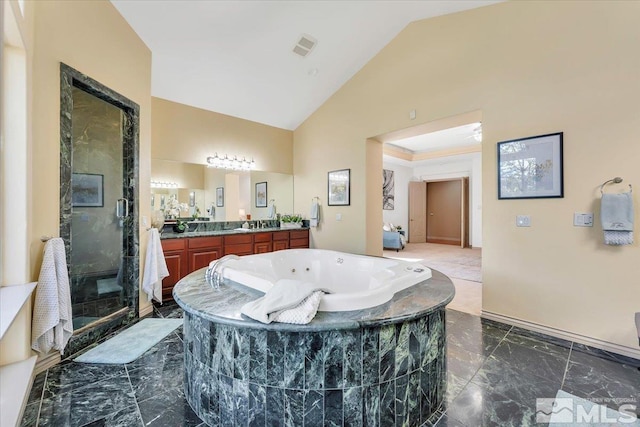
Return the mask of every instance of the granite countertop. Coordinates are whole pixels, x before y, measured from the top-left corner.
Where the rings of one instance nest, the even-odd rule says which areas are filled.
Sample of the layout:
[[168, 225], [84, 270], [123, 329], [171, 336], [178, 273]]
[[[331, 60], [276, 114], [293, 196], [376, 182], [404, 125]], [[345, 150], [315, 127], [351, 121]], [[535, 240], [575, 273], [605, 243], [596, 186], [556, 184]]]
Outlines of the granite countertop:
[[436, 270], [432, 270], [432, 278], [399, 292], [387, 303], [367, 309], [342, 312], [318, 312], [312, 322], [306, 325], [298, 325], [282, 323], [264, 324], [242, 315], [239, 310], [246, 303], [261, 297], [263, 293], [233, 282], [228, 282], [216, 290], [206, 283], [204, 277], [205, 267], [186, 276], [175, 285], [173, 295], [176, 302], [186, 311], [214, 322], [247, 328], [266, 329], [277, 331], [311, 331], [353, 329], [369, 326], [378, 326], [410, 320], [424, 316], [448, 304], [453, 298], [455, 291], [453, 284], [448, 277]]
[[161, 240], [168, 239], [172, 239], [196, 237], [218, 236], [240, 234], [253, 234], [261, 232], [288, 231], [306, 230], [310, 227], [305, 227], [293, 229], [274, 227], [269, 228], [253, 229], [244, 231], [232, 229], [224, 230], [191, 231], [182, 233], [177, 233], [169, 231], [163, 231], [160, 236]]

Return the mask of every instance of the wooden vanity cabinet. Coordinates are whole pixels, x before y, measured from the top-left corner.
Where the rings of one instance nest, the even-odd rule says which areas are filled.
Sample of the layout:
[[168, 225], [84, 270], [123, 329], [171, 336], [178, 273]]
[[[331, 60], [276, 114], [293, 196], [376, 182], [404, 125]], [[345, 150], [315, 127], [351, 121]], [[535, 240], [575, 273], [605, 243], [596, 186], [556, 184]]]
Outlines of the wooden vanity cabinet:
[[273, 251], [289, 249], [289, 233], [290, 232], [286, 231], [273, 232], [273, 243], [272, 247]]
[[289, 240], [289, 249], [300, 248], [309, 248], [309, 229], [301, 230], [290, 231]]
[[163, 279], [162, 284], [162, 294], [163, 300], [168, 299], [172, 299], [172, 289], [177, 282], [189, 272], [186, 249], [187, 239], [168, 239], [161, 241], [169, 276]]
[[262, 232], [254, 234], [254, 242], [253, 253], [256, 254], [264, 253], [268, 253], [273, 251], [272, 241], [272, 237], [273, 233], [271, 232]]
[[175, 284], [183, 277], [192, 272], [209, 265], [210, 262], [220, 258], [224, 255], [234, 254], [239, 256], [263, 253], [292, 248], [309, 248], [309, 230], [295, 230], [293, 231], [275, 231], [253, 232], [242, 234], [234, 234], [219, 236], [212, 236], [166, 239], [161, 240], [169, 275], [162, 282], [162, 289], [163, 299], [172, 299], [172, 291]]
[[224, 255], [233, 254], [241, 256], [244, 255], [249, 255], [253, 254], [253, 236], [252, 233], [242, 234], [230, 235], [224, 236]]
[[198, 237], [186, 239], [188, 248], [188, 273], [204, 267], [208, 266], [210, 262], [220, 258], [223, 256], [223, 236], [216, 236], [214, 237]]

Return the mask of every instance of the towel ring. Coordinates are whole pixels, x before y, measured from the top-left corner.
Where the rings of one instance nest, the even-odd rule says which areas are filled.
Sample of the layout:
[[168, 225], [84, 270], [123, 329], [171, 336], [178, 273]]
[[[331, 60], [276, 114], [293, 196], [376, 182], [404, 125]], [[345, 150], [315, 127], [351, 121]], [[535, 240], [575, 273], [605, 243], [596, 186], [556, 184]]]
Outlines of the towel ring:
[[[616, 178], [610, 179], [601, 184], [600, 189], [601, 194], [604, 194], [604, 186], [610, 183], [614, 183], [615, 184], [623, 182], [623, 178], [619, 177], [614, 177]], [[629, 184], [629, 191], [632, 192], [632, 186], [633, 185]]]

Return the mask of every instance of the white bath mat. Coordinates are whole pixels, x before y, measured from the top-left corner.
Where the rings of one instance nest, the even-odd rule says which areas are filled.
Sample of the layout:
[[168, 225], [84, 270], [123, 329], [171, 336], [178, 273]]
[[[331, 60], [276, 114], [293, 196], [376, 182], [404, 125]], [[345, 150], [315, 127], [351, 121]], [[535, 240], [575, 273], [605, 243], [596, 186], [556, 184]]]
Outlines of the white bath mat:
[[75, 359], [76, 362], [101, 364], [123, 364], [132, 362], [160, 341], [183, 323], [183, 319], [169, 319], [149, 318], [141, 321], [94, 348], [88, 351]]

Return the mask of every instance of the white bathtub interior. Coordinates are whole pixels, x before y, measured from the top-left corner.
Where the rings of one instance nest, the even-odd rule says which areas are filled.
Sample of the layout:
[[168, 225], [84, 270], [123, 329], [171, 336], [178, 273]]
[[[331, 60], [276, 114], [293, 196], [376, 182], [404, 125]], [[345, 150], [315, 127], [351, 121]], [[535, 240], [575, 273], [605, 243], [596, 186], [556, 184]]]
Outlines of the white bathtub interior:
[[389, 301], [395, 293], [428, 279], [431, 277], [431, 270], [420, 263], [351, 254], [334, 251], [317, 249], [294, 249], [262, 254], [245, 256], [239, 259], [226, 261], [223, 270], [223, 277], [262, 292], [267, 292], [278, 280], [287, 279], [313, 283], [330, 292], [322, 297], [319, 311], [345, 311], [371, 308]]

